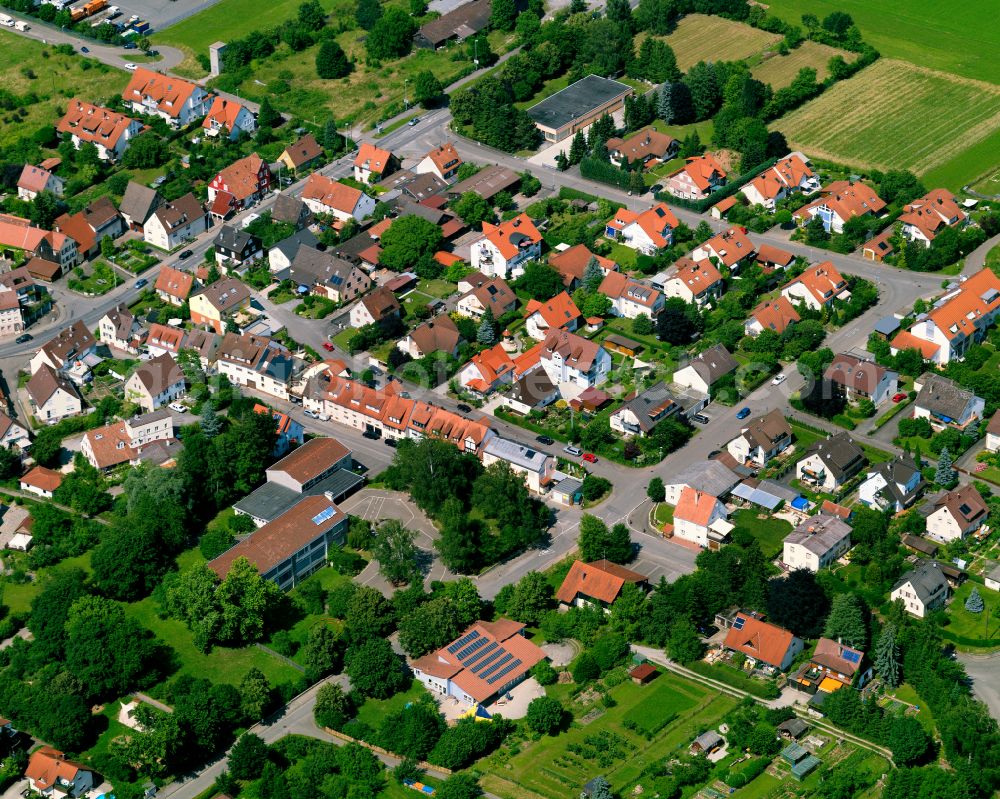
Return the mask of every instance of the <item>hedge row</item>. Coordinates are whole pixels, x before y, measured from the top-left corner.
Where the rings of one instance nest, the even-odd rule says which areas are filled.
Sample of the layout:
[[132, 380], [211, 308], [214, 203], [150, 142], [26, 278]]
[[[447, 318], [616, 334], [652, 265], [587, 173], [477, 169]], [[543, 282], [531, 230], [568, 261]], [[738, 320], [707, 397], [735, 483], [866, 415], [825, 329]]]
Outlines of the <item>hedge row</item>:
[[765, 170], [769, 169], [777, 163], [778, 158], [771, 158], [753, 169], [734, 178], [724, 186], [705, 199], [696, 201], [677, 197], [660, 191], [655, 195], [656, 199], [694, 211], [698, 213], [702, 213], [720, 201], [739, 192], [744, 184], [748, 182]]
[[763, 773], [771, 761], [771, 758], [761, 757], [749, 761], [738, 770], [731, 771], [726, 775], [725, 780], [726, 784], [733, 788], [740, 788], [750, 783], [758, 776]]

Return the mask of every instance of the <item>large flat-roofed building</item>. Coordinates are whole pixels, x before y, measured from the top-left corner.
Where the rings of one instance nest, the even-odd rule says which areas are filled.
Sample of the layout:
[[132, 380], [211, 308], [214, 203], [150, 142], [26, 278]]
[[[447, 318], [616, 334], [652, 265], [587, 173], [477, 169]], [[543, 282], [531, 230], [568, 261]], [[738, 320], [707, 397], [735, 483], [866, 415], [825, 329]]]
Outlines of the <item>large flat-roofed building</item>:
[[242, 556], [255, 566], [264, 578], [273, 581], [284, 591], [292, 588], [326, 563], [330, 546], [344, 544], [349, 518], [325, 494], [303, 498], [296, 504], [207, 564], [221, 579], [225, 579], [235, 561]]
[[579, 80], [528, 109], [527, 112], [548, 142], [559, 142], [573, 136], [577, 131], [590, 125], [605, 113], [612, 114], [623, 108], [625, 98], [634, 94], [634, 89], [626, 84], [591, 74]]

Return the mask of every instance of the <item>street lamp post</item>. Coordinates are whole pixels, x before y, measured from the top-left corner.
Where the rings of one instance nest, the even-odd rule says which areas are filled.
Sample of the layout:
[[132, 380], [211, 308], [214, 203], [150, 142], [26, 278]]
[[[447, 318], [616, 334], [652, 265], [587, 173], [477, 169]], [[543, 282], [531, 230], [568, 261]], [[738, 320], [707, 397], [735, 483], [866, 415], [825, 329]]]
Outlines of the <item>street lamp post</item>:
[[407, 85], [409, 81], [409, 78], [404, 78], [404, 110], [408, 110]]

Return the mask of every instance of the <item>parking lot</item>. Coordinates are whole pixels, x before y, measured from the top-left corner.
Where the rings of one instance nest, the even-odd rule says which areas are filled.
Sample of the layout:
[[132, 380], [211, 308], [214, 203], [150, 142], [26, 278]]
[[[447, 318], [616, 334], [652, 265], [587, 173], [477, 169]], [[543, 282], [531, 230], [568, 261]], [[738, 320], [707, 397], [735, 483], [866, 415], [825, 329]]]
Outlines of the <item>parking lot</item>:
[[[134, 14], [149, 22], [153, 33], [160, 31], [215, 4], [219, 0], [170, 0], [166, 3], [161, 0], [126, 0], [117, 3], [125, 20]], [[121, 21], [123, 17], [119, 17], [117, 21]]]

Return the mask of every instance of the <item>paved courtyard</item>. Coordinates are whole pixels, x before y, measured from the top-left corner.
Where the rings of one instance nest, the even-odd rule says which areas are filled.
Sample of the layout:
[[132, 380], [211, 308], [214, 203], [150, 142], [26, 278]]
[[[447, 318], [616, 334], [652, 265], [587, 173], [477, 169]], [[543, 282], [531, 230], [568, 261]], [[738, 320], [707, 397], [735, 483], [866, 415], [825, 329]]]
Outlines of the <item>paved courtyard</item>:
[[[380, 489], [364, 488], [339, 505], [343, 511], [374, 523], [389, 519], [396, 519], [406, 528], [416, 532], [415, 545], [426, 554], [430, 564], [425, 576], [425, 585], [429, 587], [431, 582], [455, 579], [455, 575], [449, 572], [437, 556], [434, 543], [438, 537], [437, 529], [428, 517], [404, 493]], [[374, 587], [390, 598], [395, 588], [379, 574], [377, 562], [373, 561], [356, 578], [359, 583]]]

